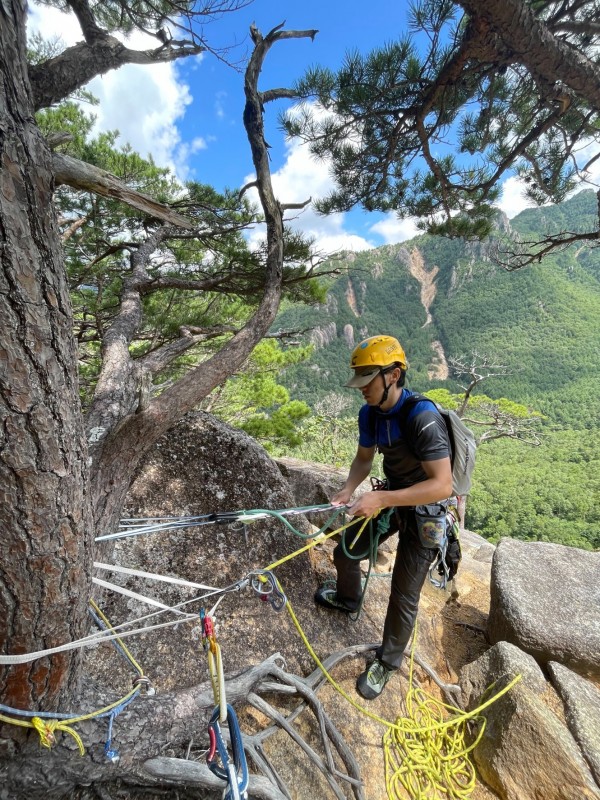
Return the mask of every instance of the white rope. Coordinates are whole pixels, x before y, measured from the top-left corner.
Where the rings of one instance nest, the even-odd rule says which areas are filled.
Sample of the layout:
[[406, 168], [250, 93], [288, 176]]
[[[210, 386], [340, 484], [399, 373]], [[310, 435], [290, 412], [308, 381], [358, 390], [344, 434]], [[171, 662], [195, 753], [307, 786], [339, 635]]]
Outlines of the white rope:
[[219, 591], [215, 587], [188, 581], [178, 578], [156, 574], [115, 565], [111, 565], [98, 562], [94, 562], [94, 567], [101, 570], [126, 574], [128, 575], [162, 581], [168, 583], [211, 591]]
[[54, 654], [80, 648], [92, 646], [118, 638], [121, 639], [141, 633], [145, 633], [153, 630], [181, 624], [184, 621], [199, 620], [196, 614], [188, 614], [185, 620], [179, 618], [171, 621], [137, 629], [113, 634], [106, 634], [103, 632], [52, 648], [31, 653], [18, 655], [0, 656], [0, 664], [8, 665], [28, 663], [35, 660]]
[[187, 616], [186, 612], [183, 612], [177, 609], [148, 596], [137, 593], [125, 588], [98, 578], [92, 578], [92, 582], [96, 585], [139, 601], [149, 605], [153, 606], [182, 615]]
[[120, 624], [111, 626], [115, 633], [110, 635], [107, 631], [101, 631], [71, 642], [52, 648], [25, 654], [0, 656], [0, 665], [8, 665], [28, 663], [35, 660], [57, 653], [95, 645], [118, 638], [123, 638], [181, 624], [182, 622], [195, 621], [199, 619], [197, 614], [188, 614], [184, 620], [180, 617], [171, 621], [143, 627], [128, 631], [122, 629], [128, 626], [156, 617], [169, 611], [181, 608], [192, 603], [200, 601], [213, 594], [223, 592], [210, 612], [211, 617], [227, 591], [238, 591], [247, 585], [246, 578], [236, 583], [234, 588], [227, 590], [219, 590], [186, 600], [172, 607], [148, 614]]
[[[221, 594], [210, 613], [212, 616], [225, 594], [231, 591], [239, 591], [249, 583], [249, 577], [236, 582], [232, 587], [221, 590], [182, 580], [104, 564], [98, 562], [94, 565], [99, 569], [103, 569], [185, 585], [195, 588], [209, 589], [207, 594], [189, 599], [173, 606], [164, 605], [158, 601], [97, 578], [92, 579], [93, 583], [157, 607], [162, 610], [111, 627], [114, 632], [102, 631], [62, 645], [30, 653], [14, 655], [0, 655], [0, 665], [11, 665], [28, 663], [53, 654], [95, 645], [118, 638], [123, 638], [181, 624], [180, 623], [198, 619], [197, 614], [189, 614], [178, 610], [189, 604], [200, 601], [213, 594]], [[135, 535], [153, 530], [160, 530], [179, 527], [188, 527], [205, 524], [213, 524], [215, 520], [209, 520], [204, 517], [185, 517], [180, 518], [162, 518], [172, 521], [138, 527], [132, 526], [129, 530], [95, 538], [98, 541]], [[122, 629], [167, 612], [179, 614], [179, 618], [171, 621], [129, 630]], [[322, 507], [317, 506], [298, 509], [286, 509], [278, 511], [279, 514], [292, 515], [331, 510], [337, 506]], [[260, 511], [256, 514], [241, 511], [239, 517], [231, 522], [250, 521], [273, 516]], [[123, 520], [127, 525], [138, 520]]]

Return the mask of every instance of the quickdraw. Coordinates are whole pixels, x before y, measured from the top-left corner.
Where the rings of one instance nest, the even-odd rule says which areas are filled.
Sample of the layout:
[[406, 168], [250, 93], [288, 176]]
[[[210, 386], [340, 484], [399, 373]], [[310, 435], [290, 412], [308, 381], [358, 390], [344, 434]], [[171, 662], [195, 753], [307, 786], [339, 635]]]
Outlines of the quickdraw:
[[216, 635], [212, 618], [206, 614], [203, 607], [200, 612], [200, 616], [202, 631], [202, 642], [204, 650], [207, 652], [209, 672], [213, 689], [214, 701], [218, 708], [220, 721], [223, 722], [227, 719], [227, 707], [225, 689], [225, 682], [221, 656], [221, 649], [216, 639]]
[[[219, 723], [220, 708], [216, 706], [209, 722], [208, 730], [210, 742], [210, 747], [207, 757], [207, 764], [209, 768], [215, 775], [228, 784], [223, 796], [225, 800], [247, 800], [247, 790], [249, 777], [240, 728], [233, 706], [227, 705], [227, 713], [226, 718], [228, 723], [233, 761], [230, 757], [224, 741]], [[217, 753], [222, 765], [217, 764]]]
[[279, 584], [272, 571], [268, 570], [262, 570], [253, 574], [251, 581], [251, 585], [253, 589], [263, 602], [269, 602], [272, 608], [278, 612], [282, 611], [287, 602], [286, 596], [281, 590]]

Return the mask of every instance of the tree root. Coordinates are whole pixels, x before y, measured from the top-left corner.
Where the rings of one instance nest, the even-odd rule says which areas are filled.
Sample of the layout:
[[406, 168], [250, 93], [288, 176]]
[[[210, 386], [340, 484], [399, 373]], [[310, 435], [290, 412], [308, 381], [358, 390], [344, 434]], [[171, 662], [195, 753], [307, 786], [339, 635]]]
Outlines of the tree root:
[[[181, 785], [209, 789], [222, 793], [224, 786], [223, 781], [213, 774], [205, 764], [176, 758], [158, 757], [145, 761], [144, 767], [148, 774], [154, 777], [158, 783], [172, 786]], [[259, 800], [288, 800], [288, 796], [281, 793], [278, 788], [274, 786], [270, 779], [251, 774], [248, 788], [250, 796], [255, 797]]]
[[[326, 713], [316, 693], [326, 679], [318, 669], [306, 679], [288, 673], [276, 663], [281, 658], [276, 655], [235, 679], [237, 686], [227, 683], [227, 696], [239, 695], [241, 686], [248, 687], [248, 673], [263, 676], [256, 691], [248, 691], [239, 699], [259, 711], [274, 723], [258, 733], [242, 736], [245, 753], [263, 776], [251, 775], [249, 786], [250, 794], [268, 800], [290, 800], [292, 795], [265, 751], [263, 742], [280, 730], [284, 730], [314, 766], [323, 774], [336, 800], [343, 800], [347, 797], [342, 785], [349, 786], [356, 800], [365, 800], [358, 764], [342, 736]], [[161, 783], [192, 785], [222, 789], [224, 785], [205, 765], [182, 759], [160, 757], [147, 760], [144, 764], [144, 770]], [[319, 754], [304, 738], [292, 724], [299, 715], [308, 710], [312, 711], [316, 721], [323, 755]], [[287, 715], [262, 697], [258, 692], [275, 695], [300, 697], [302, 701]], [[334, 654], [327, 659], [325, 665], [329, 670], [343, 659], [368, 649], [371, 646], [359, 646]], [[228, 730], [222, 729], [224, 740], [229, 741]], [[338, 765], [339, 761], [345, 768], [344, 772]]]
[[[226, 785], [203, 764], [207, 743], [206, 726], [215, 701], [210, 687], [204, 684], [172, 694], [148, 698], [128, 709], [119, 720], [117, 738], [122, 759], [116, 768], [95, 758], [85, 761], [80, 759], [75, 749], [57, 748], [52, 751], [53, 768], [62, 770], [62, 787], [88, 786], [102, 800], [123, 796], [122, 791], [135, 798], [140, 790], [152, 793], [170, 791], [169, 797], [181, 793], [182, 798], [220, 796]], [[267, 721], [262, 729], [241, 737], [250, 766], [256, 771], [249, 776], [249, 795], [260, 800], [292, 800], [292, 792], [272, 761], [264, 745], [268, 738], [283, 730], [308, 761], [309, 768], [321, 774], [329, 787], [328, 797], [344, 800], [351, 796], [358, 800], [366, 800], [359, 766], [350, 748], [326, 711], [317, 694], [327, 680], [319, 667], [305, 678], [285, 672], [281, 654], [273, 654], [262, 662], [226, 680], [226, 693], [230, 705], [256, 709]], [[16, 789], [13, 798], [62, 797], [56, 784], [40, 785], [38, 746], [23, 752], [24, 760], [15, 759], [9, 768]], [[444, 682], [419, 654], [415, 652], [414, 661], [437, 685], [451, 703], [460, 707], [460, 687]], [[362, 644], [334, 653], [322, 662], [328, 673], [340, 662], [376, 648], [377, 644]], [[295, 724], [299, 715], [311, 713], [310, 743]], [[98, 752], [101, 736], [94, 743], [91, 727], [85, 744], [90, 753]], [[220, 729], [224, 740], [229, 745], [228, 725]], [[30, 782], [37, 774], [37, 786]]]
[[459, 708], [463, 708], [462, 701], [462, 692], [460, 686], [456, 684], [452, 684], [444, 682], [427, 662], [415, 651], [413, 657], [416, 664], [433, 680], [443, 693], [449, 703]]

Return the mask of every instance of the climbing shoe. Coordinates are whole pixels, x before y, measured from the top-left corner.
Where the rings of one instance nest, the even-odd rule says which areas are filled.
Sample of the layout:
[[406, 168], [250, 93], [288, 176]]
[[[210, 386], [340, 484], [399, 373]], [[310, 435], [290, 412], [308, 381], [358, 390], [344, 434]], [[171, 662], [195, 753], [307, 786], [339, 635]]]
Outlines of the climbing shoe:
[[314, 595], [315, 602], [320, 605], [328, 609], [332, 609], [347, 613], [352, 613], [356, 611], [356, 608], [337, 598], [336, 587], [335, 581], [328, 581], [321, 586]]
[[372, 663], [359, 677], [357, 681], [356, 688], [359, 694], [367, 700], [371, 700], [377, 698], [382, 692], [394, 671], [389, 668], [378, 659], [375, 659]]

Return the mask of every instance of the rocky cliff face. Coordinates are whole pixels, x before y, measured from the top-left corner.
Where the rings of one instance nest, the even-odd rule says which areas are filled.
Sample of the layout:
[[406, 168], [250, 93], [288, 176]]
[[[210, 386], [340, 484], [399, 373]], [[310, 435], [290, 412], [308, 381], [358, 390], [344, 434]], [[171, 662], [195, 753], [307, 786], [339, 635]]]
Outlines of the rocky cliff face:
[[[518, 800], [600, 798], [600, 746], [596, 721], [600, 716], [600, 694], [593, 677], [600, 666], [597, 582], [600, 554], [578, 553], [552, 545], [530, 545], [505, 539], [497, 549], [475, 534], [463, 533], [463, 561], [455, 583], [448, 592], [426, 585], [419, 610], [417, 653], [430, 672], [416, 666], [415, 676], [422, 687], [442, 698], [430, 670], [444, 683], [459, 688], [465, 707], [476, 707], [489, 684], [503, 685], [513, 673], [523, 675], [519, 685], [487, 710], [487, 730], [474, 755], [480, 779], [472, 798]], [[161, 439], [141, 468], [129, 498], [129, 515], [138, 517], [209, 513], [254, 508], [274, 509], [325, 503], [345, 479], [345, 471], [284, 459], [276, 466], [261, 447], [246, 436], [205, 414], [191, 414]], [[266, 519], [250, 524], [209, 525], [122, 540], [115, 557], [123, 565], [219, 587], [231, 585], [254, 569], [263, 568], [300, 550], [306, 544], [278, 520]], [[297, 554], [274, 569], [314, 651], [323, 659], [338, 651], [352, 652], [332, 670], [336, 681], [348, 695], [358, 700], [354, 684], [365, 663], [364, 651], [379, 642], [389, 593], [389, 574], [395, 557], [393, 539], [382, 546], [368, 590], [363, 613], [357, 622], [315, 606], [312, 594], [322, 581], [333, 577], [332, 540], [323, 541], [311, 550]], [[224, 594], [216, 613], [225, 673], [229, 679], [279, 652], [288, 672], [307, 677], [316, 667], [288, 614], [275, 611], [249, 588]], [[160, 692], [209, 681], [196, 625], [184, 624], [168, 631], [149, 634], [135, 643], [136, 656]], [[345, 738], [360, 768], [364, 799], [386, 800], [381, 726], [358, 711], [327, 684], [317, 694], [326, 714]], [[331, 783], [282, 731], [265, 743], [265, 751], [297, 799], [334, 797]], [[402, 715], [408, 675], [406, 665], [367, 710], [392, 721]], [[140, 612], [139, 601], [116, 596], [104, 605], [112, 618], [123, 619]], [[140, 587], [170, 606], [191, 594], [186, 589]], [[240, 704], [237, 710], [245, 731], [254, 731], [264, 718]], [[293, 724], [312, 742], [311, 724], [307, 710]], [[323, 519], [294, 517], [294, 524], [304, 532]], [[123, 578], [122, 585], [140, 591], [139, 579]], [[103, 679], [118, 683], [112, 664]], [[541, 652], [549, 680], [536, 660]]]
[[317, 327], [312, 330], [309, 336], [309, 341], [318, 349], [325, 347], [337, 338], [337, 332], [335, 323], [333, 322], [326, 325]]

